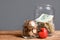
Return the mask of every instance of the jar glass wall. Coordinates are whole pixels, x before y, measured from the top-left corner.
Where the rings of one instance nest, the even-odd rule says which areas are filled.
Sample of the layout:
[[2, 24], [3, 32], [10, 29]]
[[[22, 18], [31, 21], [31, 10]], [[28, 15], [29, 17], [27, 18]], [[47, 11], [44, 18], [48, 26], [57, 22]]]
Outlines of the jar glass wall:
[[46, 4], [41, 4], [38, 6], [37, 7], [35, 15], [35, 18], [37, 18], [43, 13], [51, 15], [55, 15], [54, 11], [54, 7], [53, 9], [52, 5]]

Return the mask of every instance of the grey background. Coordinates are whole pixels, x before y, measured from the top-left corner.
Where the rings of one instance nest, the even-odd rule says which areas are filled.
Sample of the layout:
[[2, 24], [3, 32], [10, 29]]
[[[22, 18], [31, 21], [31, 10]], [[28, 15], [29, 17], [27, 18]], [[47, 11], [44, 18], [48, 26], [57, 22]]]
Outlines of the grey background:
[[60, 28], [60, 0], [0, 0], [0, 30], [21, 30], [22, 29], [22, 25], [24, 21], [24, 20], [29, 19], [34, 19], [34, 14], [35, 10], [34, 12], [36, 6], [42, 3], [46, 4], [50, 4], [53, 5], [54, 9], [55, 7], [55, 14], [56, 12], [55, 16], [56, 20], [55, 21], [55, 26], [56, 30], [59, 30]]

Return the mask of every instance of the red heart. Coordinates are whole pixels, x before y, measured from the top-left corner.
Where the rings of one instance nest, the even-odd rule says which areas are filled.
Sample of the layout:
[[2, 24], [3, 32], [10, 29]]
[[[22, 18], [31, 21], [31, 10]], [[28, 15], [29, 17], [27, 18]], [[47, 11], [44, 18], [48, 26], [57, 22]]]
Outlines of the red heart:
[[42, 38], [46, 38], [48, 35], [47, 29], [46, 28], [42, 28], [40, 29], [41, 31], [39, 33], [39, 37]]

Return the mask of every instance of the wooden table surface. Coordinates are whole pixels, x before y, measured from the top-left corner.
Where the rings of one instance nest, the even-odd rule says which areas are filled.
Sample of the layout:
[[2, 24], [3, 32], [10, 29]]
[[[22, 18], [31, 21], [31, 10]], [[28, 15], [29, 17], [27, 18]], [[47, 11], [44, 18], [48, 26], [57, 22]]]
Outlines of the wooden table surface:
[[19, 37], [16, 36], [23, 34], [22, 33], [21, 31], [0, 31], [0, 40], [60, 40], [60, 31], [55, 31], [55, 34], [53, 36], [45, 38], [46, 39], [36, 39], [38, 38], [30, 39], [26, 39]]

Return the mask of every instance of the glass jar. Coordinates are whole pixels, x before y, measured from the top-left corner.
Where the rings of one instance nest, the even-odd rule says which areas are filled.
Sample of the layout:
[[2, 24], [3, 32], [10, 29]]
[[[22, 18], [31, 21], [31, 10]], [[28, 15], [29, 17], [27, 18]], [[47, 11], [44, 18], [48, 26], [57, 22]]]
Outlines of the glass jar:
[[[54, 22], [53, 22], [54, 21], [54, 18], [55, 16], [54, 15], [56, 14], [54, 13], [54, 8], [52, 7], [52, 5], [49, 5], [49, 4], [41, 4], [41, 5], [39, 5], [36, 10], [36, 13], [35, 13], [35, 20], [38, 23], [39, 22], [41, 23], [41, 22], [44, 23], [44, 26], [46, 26], [47, 27], [48, 32], [50, 36], [51, 34], [53, 34], [55, 30], [55, 27], [54, 27]], [[44, 15], [42, 16], [42, 15]], [[45, 16], [43, 17], [43, 16]]]

